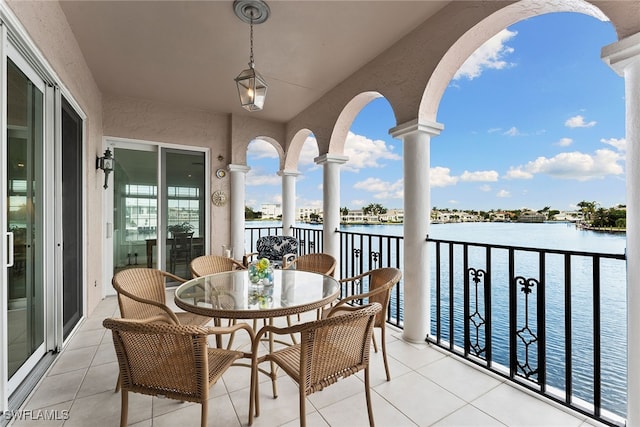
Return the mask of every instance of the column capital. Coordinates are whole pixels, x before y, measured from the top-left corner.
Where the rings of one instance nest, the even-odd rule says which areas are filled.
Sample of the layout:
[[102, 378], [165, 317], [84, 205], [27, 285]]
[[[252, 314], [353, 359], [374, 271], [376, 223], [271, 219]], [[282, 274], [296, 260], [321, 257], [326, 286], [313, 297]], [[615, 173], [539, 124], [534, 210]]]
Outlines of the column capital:
[[433, 136], [439, 135], [444, 128], [444, 125], [436, 122], [426, 121], [422, 121], [420, 122], [416, 119], [399, 125], [389, 130], [389, 134], [394, 138], [401, 138], [408, 134], [419, 132], [423, 132]]
[[236, 172], [247, 173], [249, 172], [251, 168], [245, 165], [231, 164], [228, 165], [228, 170], [231, 172]]
[[321, 156], [316, 157], [314, 160], [315, 163], [321, 165], [321, 164], [330, 163], [344, 164], [345, 163], [349, 160], [349, 157], [340, 155], [332, 154], [328, 153]]
[[291, 176], [296, 177], [300, 175], [300, 172], [296, 170], [281, 170], [277, 172], [277, 175], [282, 176]]
[[625, 68], [636, 61], [640, 60], [640, 33], [637, 33], [611, 44], [603, 47], [601, 51], [601, 57], [604, 62], [612, 68], [615, 72], [623, 77]]

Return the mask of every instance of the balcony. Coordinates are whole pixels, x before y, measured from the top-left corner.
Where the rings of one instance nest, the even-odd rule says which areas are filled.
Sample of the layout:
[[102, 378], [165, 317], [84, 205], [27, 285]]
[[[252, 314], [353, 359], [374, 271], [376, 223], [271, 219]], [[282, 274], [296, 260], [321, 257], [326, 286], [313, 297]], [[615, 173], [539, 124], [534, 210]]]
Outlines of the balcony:
[[[387, 335], [392, 381], [385, 381], [381, 353], [372, 353], [372, 398], [376, 423], [380, 426], [449, 425], [526, 425], [563, 426], [598, 425], [595, 421], [537, 396], [497, 375], [485, 372], [432, 344], [409, 344], [400, 338], [400, 330], [390, 327]], [[31, 425], [36, 417], [68, 417], [64, 426], [118, 426], [121, 394], [114, 392], [118, 369], [111, 336], [102, 326], [103, 317], [118, 316], [116, 297], [106, 297], [73, 337], [58, 359], [28, 399], [19, 414], [25, 418], [14, 422], [15, 427]], [[362, 377], [358, 375], [344, 380], [322, 392], [309, 396], [307, 418], [310, 425], [352, 426], [367, 424], [366, 407], [362, 390]], [[247, 425], [249, 370], [244, 367], [232, 367], [212, 389], [209, 406], [209, 425], [229, 427]], [[129, 404], [129, 425], [199, 425], [200, 410], [199, 405], [131, 393]], [[254, 421], [255, 426], [298, 425], [297, 386], [284, 374], [278, 381], [280, 396], [273, 400], [268, 386], [261, 387], [261, 416]], [[166, 300], [173, 301], [172, 294]], [[51, 425], [63, 425], [60, 421]]]
[[[381, 353], [372, 353], [372, 378], [374, 410], [377, 425], [575, 425], [588, 424], [623, 425], [624, 390], [612, 389], [611, 381], [603, 380], [603, 373], [612, 371], [611, 351], [626, 343], [600, 342], [599, 335], [607, 319], [599, 315], [599, 288], [609, 286], [612, 271], [624, 269], [625, 256], [466, 243], [428, 239], [433, 250], [431, 332], [424, 343], [409, 343], [402, 339], [404, 284], [395, 287], [388, 314], [389, 322], [388, 344], [392, 381], [385, 381]], [[109, 297], [102, 301], [73, 337], [39, 386], [26, 402], [19, 416], [69, 416], [69, 425], [117, 425], [120, 400], [114, 390], [117, 367], [111, 336], [101, 327], [103, 317], [118, 316], [117, 299]], [[510, 294], [508, 302], [484, 297], [493, 294], [490, 287], [498, 285], [505, 266], [510, 277], [521, 271], [523, 258], [530, 257], [542, 272], [559, 263], [565, 267], [563, 280], [569, 296], [572, 284], [584, 282], [584, 276], [592, 277], [593, 307], [590, 328], [571, 328], [571, 321], [558, 328], [558, 318], [544, 320], [547, 304], [540, 276], [530, 271], [531, 277], [513, 281], [522, 292]], [[402, 267], [402, 237], [340, 231], [341, 278], [384, 265]], [[314, 408], [308, 417], [312, 423], [352, 426], [355, 420], [367, 420], [360, 375], [343, 381], [324, 392], [310, 396], [308, 408]], [[234, 367], [212, 388], [211, 425], [247, 425], [249, 375], [246, 367]], [[198, 422], [200, 412], [197, 405], [135, 395], [130, 404], [130, 424], [150, 420], [155, 424]], [[296, 385], [284, 374], [279, 381], [281, 393], [276, 401], [270, 395], [270, 387], [261, 387], [262, 414], [256, 421], [256, 426], [297, 424]], [[301, 243], [301, 253], [323, 250], [322, 229], [294, 228], [294, 233]], [[246, 229], [248, 241], [253, 242], [261, 235], [282, 233], [281, 226]], [[580, 357], [573, 356], [573, 341], [581, 343]], [[564, 346], [552, 345], [550, 335], [559, 335]], [[571, 313], [571, 297], [562, 305], [565, 313]], [[344, 288], [343, 296], [361, 291]], [[167, 300], [174, 301], [169, 288]], [[524, 329], [531, 335], [524, 339]], [[28, 424], [28, 419], [14, 425]]]

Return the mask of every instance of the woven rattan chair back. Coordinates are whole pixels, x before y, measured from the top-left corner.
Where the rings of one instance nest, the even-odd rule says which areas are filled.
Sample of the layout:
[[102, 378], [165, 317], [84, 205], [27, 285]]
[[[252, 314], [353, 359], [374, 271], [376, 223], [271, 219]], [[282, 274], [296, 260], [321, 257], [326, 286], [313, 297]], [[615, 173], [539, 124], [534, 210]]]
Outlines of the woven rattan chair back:
[[313, 253], [299, 256], [292, 260], [285, 268], [319, 273], [327, 275], [333, 276], [336, 265], [336, 259], [331, 255], [324, 253]]
[[206, 317], [184, 312], [174, 313], [166, 304], [166, 279], [181, 283], [185, 280], [170, 273], [155, 269], [147, 268], [132, 268], [117, 272], [112, 279], [112, 284], [117, 293], [121, 317], [132, 319], [144, 319], [161, 316], [166, 317], [169, 322], [194, 325], [204, 325], [211, 320]]
[[[257, 333], [253, 348], [253, 361], [252, 394], [255, 404], [255, 416], [259, 415], [259, 399], [257, 375], [257, 363], [265, 361], [273, 361], [285, 371], [299, 386], [300, 426], [306, 426], [305, 406], [306, 396], [330, 386], [340, 379], [364, 370], [366, 400], [370, 425], [374, 425], [370, 396], [369, 363], [372, 330], [375, 317], [383, 308], [377, 302], [365, 306], [344, 308], [338, 315], [285, 328], [278, 328], [271, 326], [264, 327]], [[265, 355], [259, 361], [256, 355], [260, 337], [266, 333], [285, 334], [300, 333], [300, 344], [293, 345]], [[253, 422], [253, 412], [250, 407], [249, 424]]]
[[[378, 303], [382, 306], [382, 310], [377, 314], [374, 325], [375, 328], [379, 328], [381, 332], [382, 350], [386, 376], [388, 382], [391, 379], [388, 364], [386, 348], [386, 324], [388, 308], [390, 301], [392, 289], [400, 281], [402, 274], [400, 269], [388, 267], [372, 270], [357, 276], [340, 280], [341, 284], [357, 282], [355, 283], [368, 291], [363, 292], [363, 293], [349, 296], [342, 299], [331, 309], [334, 311], [339, 311], [348, 304]], [[377, 352], [377, 345], [374, 337], [373, 342], [375, 351]]]
[[189, 325], [177, 325], [147, 322], [138, 320], [109, 318], [104, 320], [103, 326], [111, 330], [119, 367], [121, 388], [121, 427], [127, 426], [128, 404], [128, 393], [132, 392], [155, 396], [159, 395], [174, 399], [202, 404], [201, 417], [201, 426], [207, 426], [209, 389], [236, 360], [243, 357], [243, 352], [208, 348], [207, 337], [214, 331], [207, 328]]
[[215, 255], [206, 255], [195, 258], [191, 261], [190, 268], [193, 277], [200, 277], [206, 275], [229, 271], [245, 269], [245, 267], [240, 263], [231, 258]]

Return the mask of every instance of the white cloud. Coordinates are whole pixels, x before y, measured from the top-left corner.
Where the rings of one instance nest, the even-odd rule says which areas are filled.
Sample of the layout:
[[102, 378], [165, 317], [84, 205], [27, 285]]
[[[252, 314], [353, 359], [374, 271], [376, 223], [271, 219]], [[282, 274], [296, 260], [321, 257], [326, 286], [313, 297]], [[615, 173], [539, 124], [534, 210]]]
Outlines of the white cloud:
[[454, 199], [452, 199], [448, 200], [448, 203], [451, 204], [459, 204], [459, 201], [458, 201]]
[[433, 188], [440, 187], [444, 187], [457, 184], [458, 178], [450, 175], [450, 169], [445, 167], [435, 167], [430, 169], [430, 187]]
[[248, 147], [247, 154], [248, 157], [257, 158], [257, 159], [270, 158], [278, 159], [278, 154], [275, 148], [269, 143], [265, 141], [260, 139], [255, 140], [251, 141]]
[[314, 136], [309, 135], [303, 144], [300, 154], [298, 165], [315, 165], [314, 158], [318, 157], [319, 153], [317, 144], [316, 140]]
[[465, 170], [463, 174], [460, 177], [460, 181], [467, 182], [496, 182], [499, 176], [498, 172], [492, 170], [490, 171], [482, 171], [470, 172]]
[[253, 186], [281, 186], [282, 181], [281, 177], [274, 173], [270, 173], [256, 169], [251, 169], [246, 175], [246, 185]]
[[503, 135], [512, 136], [517, 136], [522, 135], [519, 130], [515, 127], [511, 127], [511, 128], [503, 133]]
[[496, 192], [496, 197], [501, 198], [507, 198], [511, 197], [511, 193], [509, 191], [505, 190], [500, 190], [497, 194]]
[[360, 199], [355, 199], [353, 200], [352, 200], [350, 205], [355, 207], [357, 207], [353, 209], [358, 209], [367, 205], [370, 202]]
[[618, 138], [614, 138], [604, 139], [604, 138], [599, 141], [605, 144], [613, 146], [615, 148], [620, 151], [626, 151], [626, 139], [624, 138], [616, 139]]
[[581, 115], [577, 115], [566, 120], [565, 122], [565, 126], [571, 128], [579, 128], [592, 127], [596, 125], [596, 121], [585, 122], [585, 118]]
[[515, 32], [504, 29], [490, 39], [477, 49], [462, 65], [453, 77], [453, 80], [458, 80], [464, 77], [471, 80], [480, 76], [485, 69], [496, 69], [498, 70], [513, 66], [514, 64], [506, 61], [505, 58], [515, 50], [505, 44], [518, 34]]
[[601, 149], [596, 151], [593, 155], [579, 152], [569, 152], [561, 153], [551, 158], [539, 157], [523, 166], [519, 166], [515, 168], [511, 168], [507, 174], [507, 178], [531, 178], [533, 174], [544, 174], [563, 179], [574, 179], [580, 181], [585, 181], [593, 179], [602, 178], [608, 175], [619, 175], [623, 174], [623, 168], [618, 162], [623, 159], [621, 155], [609, 149]]
[[565, 137], [563, 138], [562, 138], [555, 144], [562, 147], [566, 147], [571, 145], [573, 143], [573, 139]]
[[403, 180], [401, 179], [392, 183], [378, 178], [370, 177], [362, 181], [358, 182], [352, 187], [355, 189], [375, 193], [373, 198], [380, 199], [401, 199], [403, 196]]
[[496, 128], [492, 128], [488, 129], [487, 133], [494, 133], [499, 132], [503, 129], [499, 127]]
[[479, 187], [480, 191], [486, 192], [490, 192], [492, 189], [492, 187], [490, 185], [486, 184]]
[[368, 168], [377, 168], [385, 166], [379, 162], [382, 160], [402, 160], [401, 156], [393, 152], [393, 146], [388, 144], [382, 140], [373, 140], [366, 137], [349, 132], [345, 144], [344, 155], [349, 157], [349, 160], [343, 165], [342, 170], [357, 172], [361, 169]]
[[511, 167], [504, 177], [507, 179], [531, 179], [533, 178], [533, 174], [524, 170], [522, 166], [517, 166], [519, 167]]

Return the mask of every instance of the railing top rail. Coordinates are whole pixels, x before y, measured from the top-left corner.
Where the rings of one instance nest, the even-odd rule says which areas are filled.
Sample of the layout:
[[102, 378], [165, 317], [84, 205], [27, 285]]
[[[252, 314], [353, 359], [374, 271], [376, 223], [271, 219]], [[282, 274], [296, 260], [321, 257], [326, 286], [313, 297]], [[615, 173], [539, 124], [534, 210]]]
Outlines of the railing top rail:
[[431, 242], [459, 245], [475, 246], [487, 248], [524, 251], [535, 252], [541, 252], [553, 254], [585, 256], [598, 256], [602, 258], [625, 260], [626, 258], [626, 254], [616, 254], [568, 250], [527, 247], [503, 245], [491, 243], [468, 242], [442, 239], [436, 239], [428, 237], [427, 236], [426, 241]]
[[337, 229], [336, 232], [341, 233], [339, 234], [354, 235], [361, 235], [375, 237], [391, 238], [396, 239], [403, 239], [403, 236], [385, 234], [381, 234], [365, 233], [361, 231], [346, 231]]

